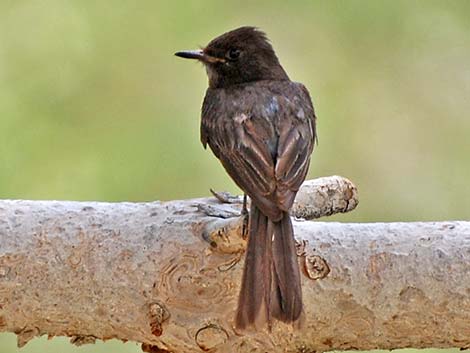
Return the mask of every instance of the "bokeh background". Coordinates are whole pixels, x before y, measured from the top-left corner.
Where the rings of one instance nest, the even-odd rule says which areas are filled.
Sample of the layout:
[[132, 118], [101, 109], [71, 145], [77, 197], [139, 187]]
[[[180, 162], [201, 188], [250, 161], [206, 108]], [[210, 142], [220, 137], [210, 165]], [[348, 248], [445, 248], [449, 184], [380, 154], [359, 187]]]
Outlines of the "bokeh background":
[[[311, 91], [318, 117], [319, 145], [314, 153], [309, 177], [342, 174], [355, 182], [360, 192], [360, 205], [354, 212], [329, 218], [338, 221], [394, 221], [470, 219], [470, 1], [357, 0], [301, 1], [176, 1], [0, 0], [0, 198], [135, 201], [182, 199], [208, 195], [208, 188], [238, 192], [211, 153], [203, 150], [199, 142], [199, 112], [207, 81], [202, 65], [173, 57], [176, 50], [197, 48], [225, 31], [244, 25], [256, 25], [267, 32], [284, 66], [292, 79], [303, 82]], [[138, 346], [132, 343], [108, 342], [76, 349], [61, 338], [49, 341], [43, 338], [29, 343], [21, 352], [139, 352]], [[14, 334], [0, 334], [0, 353], [16, 351]]]

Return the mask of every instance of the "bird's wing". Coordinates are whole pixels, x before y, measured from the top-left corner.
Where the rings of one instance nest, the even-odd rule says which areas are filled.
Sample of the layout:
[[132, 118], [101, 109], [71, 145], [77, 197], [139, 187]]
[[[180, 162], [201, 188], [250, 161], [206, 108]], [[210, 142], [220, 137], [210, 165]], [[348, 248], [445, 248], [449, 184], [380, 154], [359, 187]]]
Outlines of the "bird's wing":
[[205, 99], [202, 118], [201, 135], [202, 142], [209, 145], [228, 173], [236, 183], [269, 218], [276, 220], [280, 218], [283, 211], [288, 211], [292, 205], [296, 194], [307, 173], [315, 136], [315, 116], [308, 92], [302, 87], [290, 96], [263, 91], [245, 92], [247, 99], [237, 96], [233, 99], [241, 99], [244, 104], [242, 108], [222, 106], [219, 99]]

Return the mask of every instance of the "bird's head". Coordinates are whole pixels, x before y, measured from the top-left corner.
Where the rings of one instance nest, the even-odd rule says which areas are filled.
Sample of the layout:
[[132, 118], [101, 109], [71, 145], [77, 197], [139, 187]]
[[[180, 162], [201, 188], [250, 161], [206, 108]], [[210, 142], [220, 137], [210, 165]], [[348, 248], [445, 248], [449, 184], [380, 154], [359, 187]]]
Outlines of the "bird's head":
[[280, 64], [278, 59], [269, 41], [263, 32], [254, 27], [242, 27], [226, 33], [214, 39], [204, 48], [199, 50], [183, 51], [175, 53], [175, 55], [184, 58], [195, 59], [203, 63], [206, 68], [209, 80], [209, 86], [212, 88], [221, 88], [244, 83], [263, 80], [289, 80], [288, 76]]

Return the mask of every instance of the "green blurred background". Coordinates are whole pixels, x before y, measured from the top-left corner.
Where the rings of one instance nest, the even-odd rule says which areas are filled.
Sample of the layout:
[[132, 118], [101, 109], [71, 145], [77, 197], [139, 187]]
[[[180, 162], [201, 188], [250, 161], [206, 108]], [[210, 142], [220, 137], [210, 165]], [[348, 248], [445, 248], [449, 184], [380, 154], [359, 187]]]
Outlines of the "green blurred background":
[[[343, 175], [355, 181], [360, 193], [360, 205], [356, 211], [329, 219], [344, 221], [395, 221], [469, 219], [470, 207], [470, 23], [470, 1], [395, 0], [315, 1], [170, 1], [0, 0], [0, 198], [135, 201], [181, 199], [208, 195], [208, 188], [238, 192], [211, 153], [203, 150], [199, 142], [199, 112], [207, 81], [203, 67], [172, 56], [176, 50], [197, 48], [224, 31], [243, 25], [256, 25], [266, 31], [291, 79], [305, 83], [312, 95], [318, 115], [319, 145], [314, 153], [309, 176]], [[21, 352], [106, 352], [139, 352], [136, 344], [113, 342], [75, 349], [63, 339], [37, 339], [27, 345]], [[14, 334], [1, 334], [0, 353], [16, 351]]]

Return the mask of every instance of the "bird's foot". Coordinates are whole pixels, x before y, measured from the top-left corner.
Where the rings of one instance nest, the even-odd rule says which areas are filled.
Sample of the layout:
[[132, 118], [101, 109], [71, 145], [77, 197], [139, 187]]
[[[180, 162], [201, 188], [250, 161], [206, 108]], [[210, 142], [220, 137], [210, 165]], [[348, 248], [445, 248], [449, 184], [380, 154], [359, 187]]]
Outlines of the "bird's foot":
[[210, 189], [210, 191], [215, 198], [222, 203], [227, 204], [231, 204], [240, 203], [240, 197], [237, 195], [233, 195], [228, 192], [222, 191], [219, 192], [212, 189]]
[[[225, 191], [219, 192], [215, 191], [211, 188], [210, 191], [215, 198], [220, 202], [224, 204], [240, 204], [240, 196], [236, 195], [233, 195], [228, 192], [223, 192]], [[249, 213], [247, 206], [247, 196], [248, 195], [244, 194], [243, 199], [243, 203], [240, 215], [243, 219], [242, 228], [242, 235], [245, 240], [248, 235]], [[206, 214], [208, 213], [206, 208]], [[225, 216], [221, 218], [226, 218]], [[220, 214], [217, 215], [221, 216]]]
[[226, 209], [222, 207], [218, 206], [219, 207], [206, 204], [197, 204], [196, 206], [198, 210], [206, 215], [206, 216], [220, 218], [225, 219], [234, 218], [239, 216], [239, 213], [235, 211], [237, 210]]
[[249, 213], [247, 207], [247, 196], [245, 193], [243, 199], [243, 204], [241, 212], [241, 216], [243, 217], [242, 231], [242, 235], [245, 240], [248, 236], [249, 218]]
[[295, 244], [296, 252], [297, 256], [302, 257], [306, 256], [307, 253], [306, 250], [308, 243], [308, 241], [307, 240], [303, 240], [299, 241], [295, 240]]
[[243, 219], [242, 228], [242, 235], [243, 239], [247, 239], [248, 235], [249, 227], [249, 215], [248, 213], [244, 215], [242, 215]]

